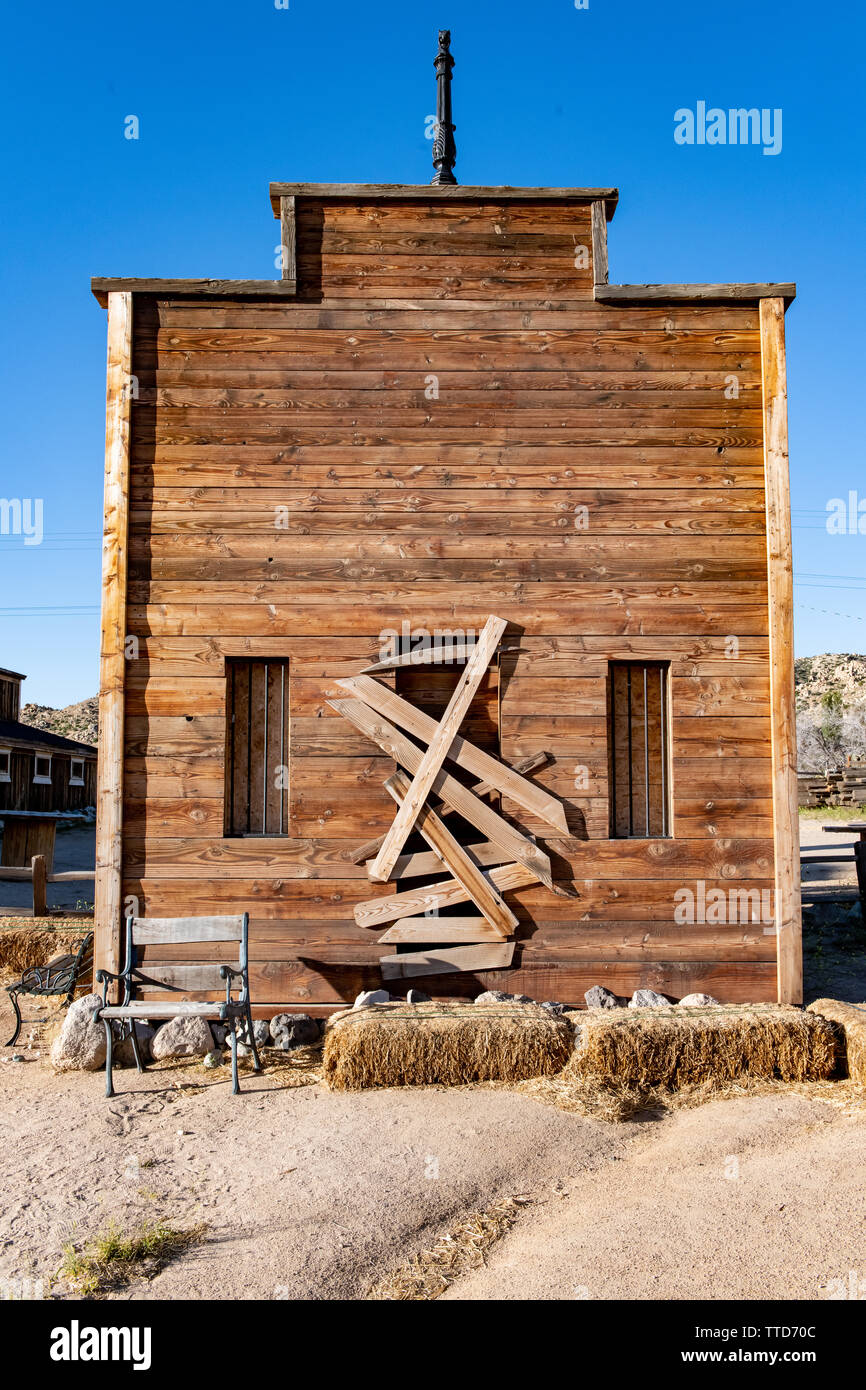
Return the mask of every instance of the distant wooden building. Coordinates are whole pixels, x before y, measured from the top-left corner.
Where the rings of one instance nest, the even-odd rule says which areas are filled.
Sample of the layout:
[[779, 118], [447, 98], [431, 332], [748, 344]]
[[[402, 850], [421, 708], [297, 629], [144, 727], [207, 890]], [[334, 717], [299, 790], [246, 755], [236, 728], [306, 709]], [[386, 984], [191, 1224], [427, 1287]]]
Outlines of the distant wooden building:
[[[543, 842], [567, 897], [535, 884], [509, 898], [521, 922], [510, 968], [418, 979], [436, 996], [499, 988], [577, 1003], [593, 983], [623, 995], [645, 985], [677, 998], [701, 990], [727, 1001], [801, 998], [784, 320], [793, 285], [610, 285], [606, 227], [617, 206], [616, 189], [272, 184], [270, 201], [283, 233], [282, 281], [94, 280], [94, 294], [108, 309], [108, 413], [97, 900], [98, 964], [118, 958], [125, 899], [145, 916], [251, 912], [252, 995], [265, 1014], [288, 1004], [322, 1012], [381, 982], [376, 934], [357, 925], [352, 910], [375, 891], [352, 850], [388, 829], [395, 807], [382, 785], [395, 765], [326, 703], [344, 693], [336, 684], [401, 644], [472, 639], [492, 612], [510, 625], [462, 731], [508, 764], [545, 749], [553, 759], [533, 776], [565, 805], [567, 838], [502, 802], [500, 812]], [[438, 718], [461, 666], [386, 671], [381, 680]]]
[[93, 746], [20, 722], [20, 687], [25, 675], [0, 668], [0, 819], [3, 823], [2, 863], [8, 866], [29, 864], [33, 854], [43, 853], [49, 861], [53, 852], [54, 822], [59, 815], [80, 812], [96, 803], [96, 777], [97, 751]]

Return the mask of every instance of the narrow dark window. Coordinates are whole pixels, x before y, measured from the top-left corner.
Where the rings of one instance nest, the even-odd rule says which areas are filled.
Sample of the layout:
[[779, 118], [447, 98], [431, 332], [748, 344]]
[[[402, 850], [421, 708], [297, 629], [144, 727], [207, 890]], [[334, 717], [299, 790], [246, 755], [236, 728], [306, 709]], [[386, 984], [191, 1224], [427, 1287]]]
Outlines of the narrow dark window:
[[288, 836], [289, 708], [289, 660], [226, 659], [226, 701], [227, 719], [225, 797], [225, 835], [230, 836]]
[[611, 837], [665, 837], [670, 835], [670, 757], [668, 727], [668, 662], [613, 662], [609, 669], [609, 768]]

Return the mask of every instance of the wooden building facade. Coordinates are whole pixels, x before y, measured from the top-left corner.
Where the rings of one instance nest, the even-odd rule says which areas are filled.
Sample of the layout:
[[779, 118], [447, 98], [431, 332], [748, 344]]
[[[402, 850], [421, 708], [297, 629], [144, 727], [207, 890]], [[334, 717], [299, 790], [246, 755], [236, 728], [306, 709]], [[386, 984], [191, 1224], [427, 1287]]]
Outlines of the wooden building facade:
[[[610, 285], [606, 229], [617, 203], [616, 189], [274, 185], [270, 197], [283, 234], [283, 279], [275, 282], [95, 280], [94, 293], [108, 309], [108, 403], [97, 887], [97, 965], [118, 958], [124, 904], [147, 916], [251, 912], [251, 992], [262, 1014], [287, 1006], [324, 1013], [381, 981], [378, 935], [354, 921], [357, 904], [412, 885], [373, 885], [352, 851], [387, 830], [396, 808], [384, 785], [395, 764], [329, 704], [346, 693], [337, 683], [406, 644], [472, 642], [492, 613], [509, 625], [460, 731], [510, 765], [544, 750], [550, 758], [530, 776], [563, 803], [567, 836], [503, 799], [497, 809], [546, 848], [560, 892], [538, 883], [508, 895], [520, 923], [511, 967], [418, 978], [429, 994], [454, 996], [494, 987], [577, 1004], [594, 983], [624, 995], [646, 985], [676, 998], [703, 990], [724, 1001], [801, 998], [784, 320], [793, 285]], [[442, 664], [385, 671], [375, 678], [438, 719], [462, 668]]]

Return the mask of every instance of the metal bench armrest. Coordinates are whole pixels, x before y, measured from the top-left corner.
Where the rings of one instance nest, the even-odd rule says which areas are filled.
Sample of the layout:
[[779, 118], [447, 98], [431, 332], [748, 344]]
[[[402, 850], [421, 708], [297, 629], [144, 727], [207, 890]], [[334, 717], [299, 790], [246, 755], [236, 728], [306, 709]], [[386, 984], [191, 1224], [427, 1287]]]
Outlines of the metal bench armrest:
[[[220, 968], [220, 975], [226, 982], [226, 997], [225, 1001], [227, 1005], [233, 1002], [245, 1003], [249, 992], [247, 972], [247, 967], [234, 967], [224, 964]], [[231, 995], [233, 982], [235, 979], [240, 980], [241, 984], [237, 1000], [233, 1001]]]
[[111, 983], [123, 983], [124, 993], [122, 1004], [126, 1006], [130, 1001], [132, 989], [131, 972], [127, 970], [121, 971], [116, 973], [104, 968], [98, 968], [95, 973], [96, 983], [103, 985], [103, 996], [102, 1007], [108, 1007], [108, 990]]

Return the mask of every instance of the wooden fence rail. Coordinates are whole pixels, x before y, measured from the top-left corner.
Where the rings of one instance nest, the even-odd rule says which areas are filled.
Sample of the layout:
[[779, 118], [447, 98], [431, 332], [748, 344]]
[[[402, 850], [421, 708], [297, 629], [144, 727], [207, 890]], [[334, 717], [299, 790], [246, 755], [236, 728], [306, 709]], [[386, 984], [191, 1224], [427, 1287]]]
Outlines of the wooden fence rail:
[[45, 856], [37, 855], [32, 858], [30, 867], [18, 867], [0, 866], [0, 880], [11, 881], [32, 881], [33, 891], [33, 917], [47, 917], [47, 883], [95, 881], [95, 871], [76, 870], [47, 874]]

